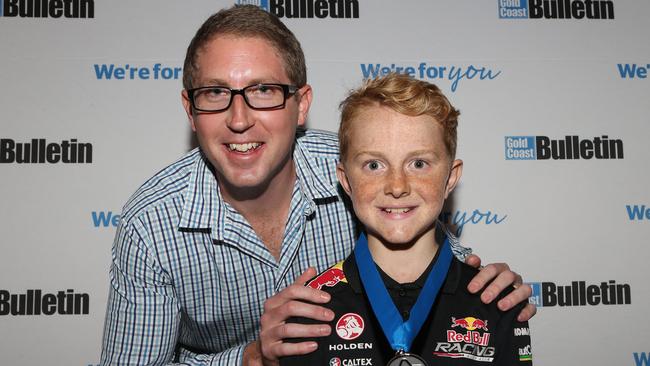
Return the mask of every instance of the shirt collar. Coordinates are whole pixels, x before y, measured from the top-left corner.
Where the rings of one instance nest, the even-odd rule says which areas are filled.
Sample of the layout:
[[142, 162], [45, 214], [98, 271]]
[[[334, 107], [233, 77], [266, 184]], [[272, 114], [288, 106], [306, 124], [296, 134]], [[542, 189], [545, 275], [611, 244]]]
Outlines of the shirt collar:
[[201, 150], [197, 148], [198, 152], [189, 177], [187, 190], [184, 196], [184, 204], [179, 225], [180, 230], [210, 230], [213, 224], [217, 211], [221, 213], [225, 212], [219, 189], [216, 180], [209, 163]]
[[312, 202], [316, 200], [329, 198], [338, 196], [337, 184], [333, 184], [327, 179], [327, 175], [321, 169], [315, 157], [299, 139], [297, 138], [293, 155], [296, 168], [296, 172], [300, 186], [301, 191], [308, 200]]
[[[343, 270], [347, 280], [354, 292], [359, 294], [363, 292], [363, 289], [353, 251], [348, 257], [343, 264]], [[454, 294], [457, 290], [460, 282], [461, 276], [462, 263], [455, 258], [452, 258], [452, 261], [443, 285], [442, 293], [450, 294]], [[438, 230], [436, 230], [436, 235], [438, 238], [438, 242], [443, 242], [445, 234]], [[422, 287], [427, 278], [424, 276], [420, 276], [416, 282], [416, 284]], [[439, 250], [429, 266], [430, 269], [438, 258]], [[437, 236], [443, 235], [442, 240]], [[436, 227], [440, 228], [440, 224]]]

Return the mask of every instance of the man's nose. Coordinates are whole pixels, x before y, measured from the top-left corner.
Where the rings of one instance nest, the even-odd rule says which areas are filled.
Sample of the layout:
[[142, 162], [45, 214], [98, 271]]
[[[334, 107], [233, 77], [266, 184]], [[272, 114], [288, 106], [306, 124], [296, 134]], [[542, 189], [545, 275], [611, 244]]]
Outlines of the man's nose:
[[229, 110], [229, 117], [226, 123], [229, 129], [236, 132], [243, 132], [252, 127], [254, 123], [250, 115], [251, 110], [244, 99], [244, 95], [234, 95]]

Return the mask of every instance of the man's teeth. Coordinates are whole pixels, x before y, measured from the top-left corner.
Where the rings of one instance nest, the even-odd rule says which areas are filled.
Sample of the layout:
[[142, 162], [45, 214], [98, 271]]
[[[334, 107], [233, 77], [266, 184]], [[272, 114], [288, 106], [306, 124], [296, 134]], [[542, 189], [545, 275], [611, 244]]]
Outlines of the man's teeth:
[[409, 209], [411, 208], [385, 208], [384, 211], [388, 213], [405, 213], [411, 210]]
[[235, 143], [228, 144], [228, 148], [232, 151], [245, 152], [255, 149], [261, 145], [261, 143], [257, 142], [253, 142], [255, 143], [233, 144]]

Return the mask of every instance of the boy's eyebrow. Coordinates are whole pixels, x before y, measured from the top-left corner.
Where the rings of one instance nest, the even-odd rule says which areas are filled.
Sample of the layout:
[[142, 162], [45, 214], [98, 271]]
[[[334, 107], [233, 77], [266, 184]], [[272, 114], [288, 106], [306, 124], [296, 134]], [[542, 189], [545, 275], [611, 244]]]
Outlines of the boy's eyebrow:
[[[357, 152], [354, 156], [355, 158], [364, 155], [368, 155], [378, 157], [385, 157], [385, 153], [381, 151], [371, 150], [364, 150]], [[423, 155], [430, 154], [436, 156], [434, 157], [438, 157], [438, 155], [434, 150], [426, 149], [420, 149], [422, 150], [417, 150], [409, 152], [407, 156], [412, 157], [410, 156]]]
[[384, 154], [382, 152], [378, 151], [367, 150], [363, 150], [354, 154], [353, 158], [357, 158], [364, 155], [368, 155], [371, 157], [379, 157], [383, 158], [384, 156]]

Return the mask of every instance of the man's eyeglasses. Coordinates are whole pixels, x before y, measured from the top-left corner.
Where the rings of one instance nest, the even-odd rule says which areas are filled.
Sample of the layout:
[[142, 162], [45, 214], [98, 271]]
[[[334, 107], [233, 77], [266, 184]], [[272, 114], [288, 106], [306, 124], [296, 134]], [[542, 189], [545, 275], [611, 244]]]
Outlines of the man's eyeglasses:
[[229, 108], [235, 95], [242, 95], [248, 107], [257, 110], [267, 110], [284, 108], [287, 98], [297, 92], [299, 88], [295, 86], [283, 84], [273, 84], [259, 83], [261, 84], [250, 85], [241, 89], [234, 89], [223, 86], [208, 86], [196, 88], [188, 90], [188, 95], [193, 108], [198, 111], [209, 112], [218, 112], [226, 110]]

